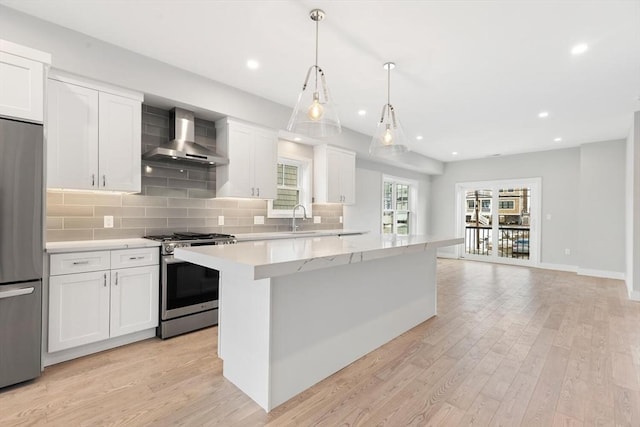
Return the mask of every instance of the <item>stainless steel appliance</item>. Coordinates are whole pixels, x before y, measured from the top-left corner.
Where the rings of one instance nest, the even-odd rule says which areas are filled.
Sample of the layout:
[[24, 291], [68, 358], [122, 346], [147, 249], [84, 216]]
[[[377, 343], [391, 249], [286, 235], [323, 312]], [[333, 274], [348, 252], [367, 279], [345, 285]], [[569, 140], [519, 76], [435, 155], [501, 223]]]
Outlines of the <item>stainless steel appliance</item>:
[[219, 275], [218, 271], [190, 263], [174, 258], [173, 254], [174, 248], [195, 246], [229, 244], [236, 243], [234, 236], [223, 234], [209, 234], [182, 232], [170, 235], [146, 236], [146, 238], [162, 242], [161, 248], [160, 279], [160, 320], [157, 335], [163, 339], [206, 327], [216, 325], [218, 321], [218, 305]]
[[43, 241], [42, 203], [43, 197], [43, 126], [0, 118], [0, 388], [38, 377], [41, 371], [41, 328]]

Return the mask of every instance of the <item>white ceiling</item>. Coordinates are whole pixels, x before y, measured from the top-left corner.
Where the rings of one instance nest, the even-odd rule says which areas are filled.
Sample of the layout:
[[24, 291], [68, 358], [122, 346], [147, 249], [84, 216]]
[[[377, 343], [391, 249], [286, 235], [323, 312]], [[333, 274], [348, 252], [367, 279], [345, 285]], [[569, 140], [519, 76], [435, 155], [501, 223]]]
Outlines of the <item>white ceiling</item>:
[[[316, 6], [326, 11], [326, 18], [320, 25], [319, 65], [324, 69], [343, 125], [371, 136], [386, 98], [386, 75], [382, 63], [393, 60], [398, 65], [392, 73], [391, 100], [408, 136], [413, 139], [413, 151], [444, 161], [562, 148], [588, 142], [625, 138], [628, 133], [632, 112], [640, 110], [640, 0], [610, 1], [344, 1], [105, 0], [0, 0], [7, 6], [289, 106], [293, 107], [308, 67], [313, 64], [315, 25], [307, 15]], [[587, 43], [590, 49], [582, 56], [571, 56], [570, 50], [576, 43]], [[260, 61], [261, 67], [253, 72], [244, 65], [249, 58]], [[549, 111], [549, 118], [538, 119], [539, 111]], [[367, 111], [366, 117], [356, 114], [361, 108]]]

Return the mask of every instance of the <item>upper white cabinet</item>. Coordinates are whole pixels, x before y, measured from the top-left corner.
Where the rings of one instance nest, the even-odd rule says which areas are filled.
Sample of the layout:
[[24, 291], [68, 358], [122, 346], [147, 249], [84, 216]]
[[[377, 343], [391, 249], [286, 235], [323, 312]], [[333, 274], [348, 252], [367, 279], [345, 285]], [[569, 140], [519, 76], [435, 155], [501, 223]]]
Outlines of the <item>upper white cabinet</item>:
[[271, 199], [277, 198], [277, 132], [273, 130], [264, 128], [227, 118], [216, 122], [216, 128], [217, 136], [216, 140], [217, 152], [229, 158], [229, 164], [216, 167], [216, 197], [233, 197]]
[[48, 80], [47, 157], [47, 187], [60, 188], [139, 192], [141, 188], [141, 109], [142, 95], [128, 91], [90, 83], [56, 74]]
[[38, 123], [43, 123], [44, 80], [46, 67], [50, 64], [52, 58], [49, 54], [15, 44], [4, 40], [0, 40], [0, 115]]
[[316, 203], [334, 203], [351, 204], [355, 203], [355, 153], [350, 151], [326, 145], [314, 146], [314, 197]]

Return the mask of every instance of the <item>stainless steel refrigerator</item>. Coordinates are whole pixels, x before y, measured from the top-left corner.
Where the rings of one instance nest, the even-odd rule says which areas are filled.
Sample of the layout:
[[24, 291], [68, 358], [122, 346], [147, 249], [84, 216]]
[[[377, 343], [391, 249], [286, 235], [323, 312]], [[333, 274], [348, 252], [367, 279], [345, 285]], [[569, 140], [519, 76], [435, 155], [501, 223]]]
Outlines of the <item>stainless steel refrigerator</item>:
[[40, 376], [41, 364], [43, 231], [43, 214], [42, 210], [43, 190], [43, 126], [0, 118], [0, 388]]

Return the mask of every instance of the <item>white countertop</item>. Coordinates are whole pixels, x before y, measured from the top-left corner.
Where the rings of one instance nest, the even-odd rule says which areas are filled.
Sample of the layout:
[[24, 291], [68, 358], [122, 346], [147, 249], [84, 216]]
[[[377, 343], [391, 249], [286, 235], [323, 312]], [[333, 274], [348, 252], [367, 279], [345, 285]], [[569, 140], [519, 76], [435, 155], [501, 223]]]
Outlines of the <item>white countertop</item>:
[[291, 232], [277, 232], [255, 233], [244, 233], [234, 234], [238, 242], [249, 241], [284, 239], [308, 237], [334, 236], [343, 235], [365, 234], [370, 232], [369, 231], [363, 230], [339, 229], [333, 229], [331, 230], [315, 230]]
[[83, 251], [112, 250], [132, 248], [151, 247], [158, 247], [162, 244], [159, 242], [143, 238], [129, 238], [127, 239], [90, 240], [84, 241], [48, 242], [45, 245], [46, 252], [51, 253], [79, 252]]
[[428, 250], [463, 243], [464, 238], [425, 236], [363, 235], [351, 235], [347, 236], [329, 236], [241, 242], [234, 245], [205, 246], [185, 248], [177, 248], [173, 254], [176, 258], [218, 270], [223, 274], [227, 271], [254, 279], [261, 279], [332, 267]]

